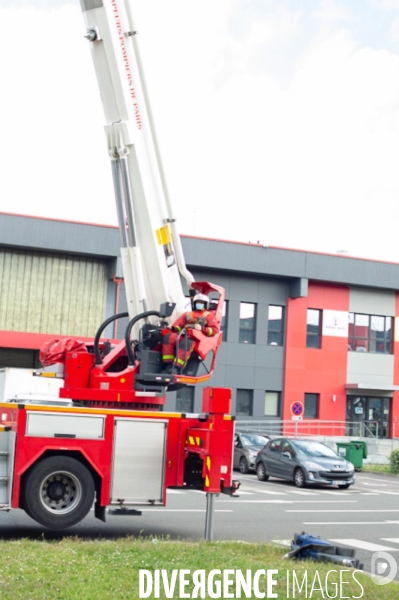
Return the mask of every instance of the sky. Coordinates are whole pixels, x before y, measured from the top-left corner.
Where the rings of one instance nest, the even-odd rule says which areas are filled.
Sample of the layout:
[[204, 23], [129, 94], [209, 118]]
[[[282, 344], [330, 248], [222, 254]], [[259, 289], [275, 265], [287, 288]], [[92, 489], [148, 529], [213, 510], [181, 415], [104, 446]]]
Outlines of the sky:
[[[131, 0], [149, 92], [171, 197], [181, 234], [356, 256], [399, 262], [399, 1], [390, 0]], [[104, 117], [79, 0], [0, 0], [0, 76], [1, 80], [0, 211], [116, 226], [117, 220], [104, 131]]]

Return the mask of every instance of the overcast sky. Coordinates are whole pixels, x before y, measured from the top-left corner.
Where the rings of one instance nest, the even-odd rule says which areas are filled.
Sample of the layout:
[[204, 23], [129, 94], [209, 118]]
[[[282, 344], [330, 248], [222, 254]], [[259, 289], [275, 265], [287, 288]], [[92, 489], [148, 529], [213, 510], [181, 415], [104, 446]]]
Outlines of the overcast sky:
[[[172, 199], [181, 233], [325, 252], [346, 251], [351, 254], [399, 262], [399, 2], [395, 0], [132, 0], [134, 17]], [[0, 0], [0, 72], [1, 78], [0, 211], [106, 224], [117, 224], [104, 130], [104, 119], [79, 0]]]

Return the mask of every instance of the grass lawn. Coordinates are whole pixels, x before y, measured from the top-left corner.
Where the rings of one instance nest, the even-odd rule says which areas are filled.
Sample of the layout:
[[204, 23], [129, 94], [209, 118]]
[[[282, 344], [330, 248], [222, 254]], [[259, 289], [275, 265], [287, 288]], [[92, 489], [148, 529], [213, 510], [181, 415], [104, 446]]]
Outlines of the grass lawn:
[[[0, 600], [10, 599], [39, 600], [54, 599], [73, 600], [134, 599], [139, 598], [139, 569], [145, 569], [153, 574], [156, 569], [166, 569], [169, 581], [174, 569], [204, 570], [205, 583], [212, 569], [241, 571], [246, 578], [248, 568], [252, 578], [258, 570], [273, 569], [279, 571], [268, 577], [260, 573], [259, 590], [263, 597], [294, 598], [362, 598], [368, 600], [397, 600], [399, 596], [399, 585], [395, 583], [377, 586], [366, 573], [345, 569], [341, 571], [338, 565], [322, 563], [288, 560], [282, 558], [287, 549], [272, 545], [233, 542], [221, 543], [201, 542], [197, 543], [127, 538], [114, 540], [87, 540], [76, 538], [66, 538], [60, 541], [33, 541], [25, 539], [0, 542]], [[228, 576], [233, 583], [217, 592], [217, 583], [211, 584], [209, 592], [205, 586], [205, 597], [236, 598], [235, 573]], [[190, 583], [179, 592], [179, 577], [173, 594], [166, 596], [161, 584], [159, 598], [192, 597], [193, 585], [190, 575], [186, 574]], [[267, 589], [267, 581], [271, 576], [276, 580], [276, 584]], [[222, 576], [216, 575], [214, 581], [223, 581]], [[154, 588], [149, 598], [156, 598]], [[241, 598], [248, 597], [242, 591]]]
[[363, 464], [361, 471], [373, 472], [382, 473], [391, 473], [390, 465], [370, 464]]

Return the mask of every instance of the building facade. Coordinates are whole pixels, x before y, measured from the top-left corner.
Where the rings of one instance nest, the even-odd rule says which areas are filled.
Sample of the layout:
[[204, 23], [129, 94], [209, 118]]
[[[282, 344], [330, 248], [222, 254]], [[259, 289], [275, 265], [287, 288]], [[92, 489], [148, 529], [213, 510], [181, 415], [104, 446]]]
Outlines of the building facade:
[[[295, 402], [303, 406], [302, 421], [308, 423], [344, 423], [342, 433], [390, 438], [399, 437], [399, 326], [399, 264], [255, 245], [188, 237], [182, 237], [187, 265], [197, 280], [211, 281], [226, 288], [226, 303], [223, 323], [224, 341], [219, 351], [217, 368], [209, 385], [232, 388], [233, 408], [238, 419], [290, 421]], [[118, 228], [0, 213], [0, 366], [39, 367], [38, 352], [45, 340], [61, 336], [75, 336], [86, 341], [92, 339], [98, 327], [108, 316], [125, 310], [126, 304], [119, 252]], [[198, 385], [168, 394], [167, 410], [200, 411], [202, 390]], [[122, 320], [106, 329], [106, 336], [113, 339], [123, 339], [126, 322]]]

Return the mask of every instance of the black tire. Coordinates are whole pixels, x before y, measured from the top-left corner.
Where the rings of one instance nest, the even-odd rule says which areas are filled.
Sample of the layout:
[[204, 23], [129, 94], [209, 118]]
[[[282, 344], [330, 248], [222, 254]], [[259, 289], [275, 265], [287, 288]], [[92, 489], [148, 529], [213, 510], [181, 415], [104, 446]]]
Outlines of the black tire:
[[240, 459], [239, 464], [239, 469], [242, 474], [246, 474], [249, 473], [249, 468], [248, 463], [245, 457], [243, 455]]
[[28, 515], [43, 526], [57, 530], [70, 527], [81, 521], [89, 513], [94, 501], [95, 488], [92, 476], [87, 468], [74, 458], [63, 456], [55, 456], [43, 460], [34, 465], [25, 478], [22, 494], [22, 506]]
[[297, 488], [302, 488], [306, 487], [306, 480], [304, 472], [301, 468], [298, 467], [295, 471], [294, 474], [294, 482]]
[[344, 490], [349, 488], [351, 484], [343, 484], [345, 485], [341, 485], [337, 486], [340, 488], [338, 489], [344, 489]]
[[265, 466], [263, 462], [259, 462], [256, 467], [256, 473], [259, 481], [266, 481], [270, 478], [269, 477], [266, 472]]

